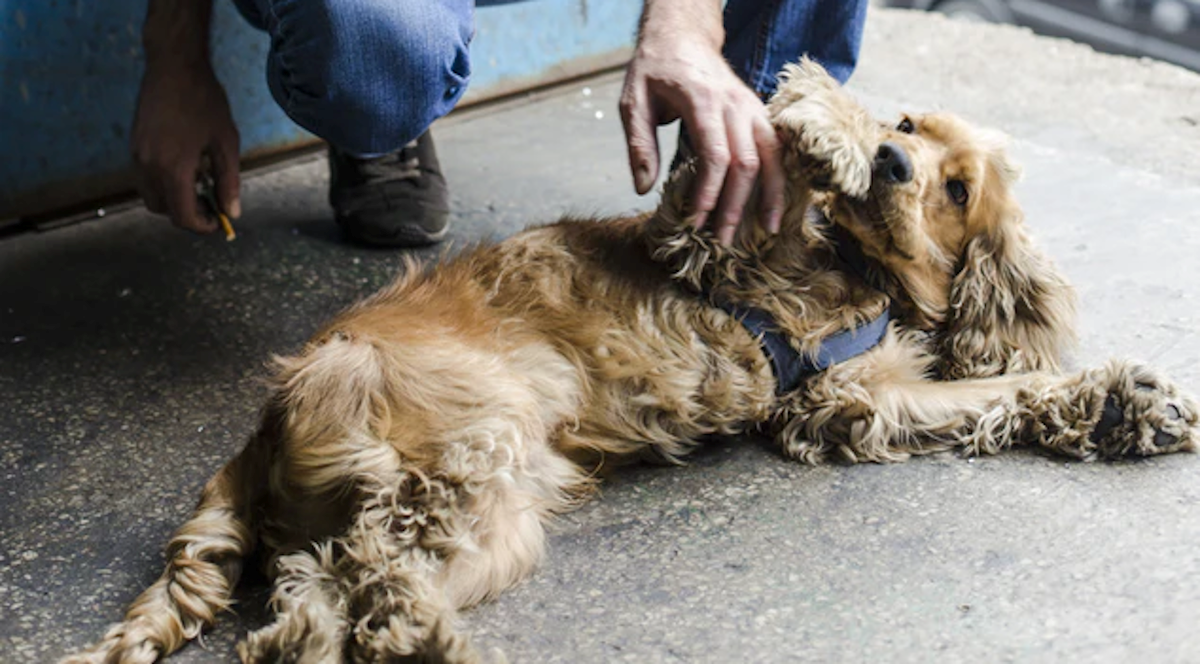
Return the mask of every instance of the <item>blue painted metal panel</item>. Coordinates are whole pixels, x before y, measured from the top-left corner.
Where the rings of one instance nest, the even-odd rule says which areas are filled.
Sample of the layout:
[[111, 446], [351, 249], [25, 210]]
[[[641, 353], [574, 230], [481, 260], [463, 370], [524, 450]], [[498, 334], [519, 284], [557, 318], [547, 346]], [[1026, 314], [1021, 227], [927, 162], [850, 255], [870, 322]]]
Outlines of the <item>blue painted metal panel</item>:
[[485, 91], [510, 80], [536, 76], [566, 61], [610, 52], [632, 45], [641, 8], [641, 0], [538, 0], [496, 7], [478, 7], [476, 14], [476, 35], [472, 45], [473, 76], [472, 91]]
[[[57, 208], [129, 188], [128, 135], [142, 67], [140, 32], [147, 0], [0, 0], [0, 148], [0, 218]], [[632, 41], [641, 4], [639, 0], [539, 0], [528, 2], [480, 5], [476, 13], [476, 36], [472, 46], [473, 64], [472, 98], [542, 77], [571, 61], [582, 61], [626, 48]], [[245, 24], [228, 0], [216, 0], [212, 52], [218, 76], [226, 86], [243, 141], [243, 153], [269, 152], [309, 138], [278, 109], [264, 84], [268, 36]]]

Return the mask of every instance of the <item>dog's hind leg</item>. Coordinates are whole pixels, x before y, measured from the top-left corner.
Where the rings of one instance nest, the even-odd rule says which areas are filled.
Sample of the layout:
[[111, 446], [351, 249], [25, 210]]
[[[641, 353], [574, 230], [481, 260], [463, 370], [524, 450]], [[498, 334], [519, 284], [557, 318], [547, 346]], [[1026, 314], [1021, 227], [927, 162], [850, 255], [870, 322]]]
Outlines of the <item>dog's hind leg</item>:
[[472, 663], [481, 658], [466, 636], [457, 629], [457, 610], [495, 595], [526, 577], [542, 558], [545, 537], [543, 523], [553, 513], [571, 506], [571, 497], [589, 485], [576, 466], [550, 448], [536, 427], [523, 427], [496, 420], [463, 429], [473, 434], [446, 446], [436, 476], [415, 475], [397, 485], [377, 488], [367, 495], [355, 522], [341, 540], [341, 575], [348, 590], [353, 639], [351, 648], [355, 661], [374, 662], [415, 655], [423, 661]]
[[[574, 467], [550, 448], [545, 439], [573, 414], [579, 389], [576, 368], [549, 345], [488, 337], [468, 343], [441, 333], [435, 343], [415, 333], [426, 320], [403, 327], [404, 339], [378, 338], [348, 325], [331, 332], [299, 358], [281, 361], [279, 402], [283, 409], [279, 449], [272, 466], [272, 516], [289, 527], [264, 529], [264, 541], [279, 542], [282, 550], [304, 548], [314, 532], [332, 539], [331, 568], [346, 603], [345, 657], [357, 662], [416, 661], [475, 662], [480, 656], [455, 626], [458, 606], [500, 590], [525, 574], [541, 554], [540, 516], [558, 506], [569, 485], [582, 483]], [[310, 514], [323, 505], [336, 505], [345, 522]], [[499, 342], [512, 346], [497, 352]]]
[[289, 661], [304, 664], [338, 664], [343, 661], [345, 642], [349, 629], [346, 594], [340, 586], [332, 542], [327, 541], [314, 546], [314, 550], [295, 552], [281, 557], [277, 562], [277, 576], [271, 606], [275, 613], [274, 623], [248, 635], [245, 641], [238, 645], [238, 652], [244, 663]]
[[411, 477], [397, 486], [381, 487], [368, 495], [348, 533], [338, 540], [340, 577], [347, 590], [349, 618], [352, 625], [351, 654], [355, 662], [386, 662], [411, 657], [427, 661], [473, 663], [481, 660], [466, 636], [456, 630], [456, 610], [437, 578], [442, 565], [469, 540], [470, 517], [462, 510], [463, 491], [443, 478]]
[[176, 531], [167, 548], [167, 567], [159, 579], [136, 599], [127, 611], [123, 622], [111, 628], [101, 641], [85, 652], [63, 659], [64, 664], [119, 662], [126, 664], [151, 664], [199, 635], [204, 628], [213, 622], [217, 613], [230, 606], [232, 589], [241, 571], [243, 560], [256, 543], [250, 519], [258, 485], [250, 478], [255, 469], [258, 446], [253, 442], [207, 483], [193, 515]]
[[272, 624], [249, 635], [238, 650], [244, 662], [342, 662], [346, 657], [355, 662], [381, 662], [420, 657], [420, 661], [475, 662], [479, 658], [466, 637], [455, 630], [456, 611], [438, 574], [447, 559], [455, 555], [469, 538], [463, 529], [473, 522], [459, 507], [460, 490], [445, 481], [399, 471], [395, 483], [381, 484], [374, 478], [358, 478], [353, 492], [363, 498], [344, 534], [316, 545], [311, 549], [282, 556], [277, 563], [276, 589], [271, 601], [276, 617]]
[[449, 558], [439, 574], [439, 585], [444, 587], [453, 605], [461, 609], [492, 598], [526, 578], [541, 561], [545, 550], [546, 524], [555, 514], [571, 509], [594, 490], [594, 481], [586, 476], [579, 467], [552, 449], [540, 437], [528, 436], [523, 446], [526, 452], [524, 458], [487, 481], [473, 485], [467, 507], [472, 524], [470, 540]]

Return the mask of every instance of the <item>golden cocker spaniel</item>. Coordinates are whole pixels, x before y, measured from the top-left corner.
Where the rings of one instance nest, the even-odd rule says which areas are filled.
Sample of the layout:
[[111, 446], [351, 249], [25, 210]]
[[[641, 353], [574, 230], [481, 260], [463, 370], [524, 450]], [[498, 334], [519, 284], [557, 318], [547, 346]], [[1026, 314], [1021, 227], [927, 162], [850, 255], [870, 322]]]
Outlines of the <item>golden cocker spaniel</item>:
[[996, 137], [946, 115], [909, 116], [885, 126], [873, 120], [816, 64], [788, 67], [767, 109], [785, 145], [788, 205], [779, 235], [764, 233], [751, 207], [730, 248], [691, 225], [688, 198], [695, 167], [685, 161], [668, 181], [658, 210], [637, 218], [562, 221], [478, 248], [424, 271], [411, 266], [395, 284], [336, 317], [296, 357], [279, 359], [272, 395], [247, 446], [207, 484], [195, 512], [169, 542], [167, 569], [98, 644], [69, 662], [153, 662], [198, 635], [229, 602], [244, 559], [256, 549], [274, 579], [274, 620], [238, 646], [245, 662], [479, 661], [479, 654], [454, 626], [457, 610], [493, 596], [530, 574], [543, 554], [546, 520], [587, 498], [604, 470], [646, 455], [680, 460], [706, 435], [771, 432], [785, 455], [799, 460], [890, 461], [950, 448], [988, 455], [1014, 445], [1035, 445], [1083, 460], [1190, 450], [1197, 435], [1198, 406], [1171, 383], [1146, 367], [1116, 360], [1099, 369], [1064, 374], [1059, 355], [1073, 337], [1073, 292], [1054, 266], [1031, 244], [1010, 188], [1017, 174]]

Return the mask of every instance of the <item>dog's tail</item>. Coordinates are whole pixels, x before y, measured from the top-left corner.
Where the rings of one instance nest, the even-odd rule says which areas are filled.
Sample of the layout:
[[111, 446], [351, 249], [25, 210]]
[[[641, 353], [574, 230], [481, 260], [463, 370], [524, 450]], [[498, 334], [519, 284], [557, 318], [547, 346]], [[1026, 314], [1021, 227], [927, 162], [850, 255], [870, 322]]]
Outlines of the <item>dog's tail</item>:
[[249, 468], [258, 452], [255, 440], [225, 466], [208, 482], [192, 515], [175, 533], [167, 548], [167, 566], [161, 577], [135, 600], [127, 611], [123, 622], [112, 627], [102, 640], [84, 652], [64, 658], [59, 664], [151, 664], [199, 635], [202, 629], [214, 621], [217, 613], [230, 607], [232, 590], [240, 574], [243, 561], [255, 544], [254, 528], [250, 519], [259, 489], [249, 480]]

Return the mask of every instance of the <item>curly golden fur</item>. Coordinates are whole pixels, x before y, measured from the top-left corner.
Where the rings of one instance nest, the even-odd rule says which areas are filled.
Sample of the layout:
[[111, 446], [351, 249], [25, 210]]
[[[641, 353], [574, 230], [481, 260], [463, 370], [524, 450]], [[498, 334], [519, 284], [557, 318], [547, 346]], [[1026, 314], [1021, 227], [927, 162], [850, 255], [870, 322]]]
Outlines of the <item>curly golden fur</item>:
[[[530, 574], [543, 554], [545, 521], [587, 497], [605, 470], [646, 455], [680, 460], [705, 436], [762, 429], [773, 433], [785, 455], [799, 460], [892, 461], [949, 447], [990, 454], [1015, 445], [1040, 446], [1081, 460], [1191, 450], [1199, 417], [1194, 401], [1149, 368], [1125, 362], [1064, 374], [1059, 356], [1072, 337], [1073, 292], [1054, 267], [1030, 242], [1010, 188], [1016, 174], [997, 138], [944, 114], [913, 117], [885, 126], [872, 119], [817, 66], [806, 62], [786, 70], [768, 111], [785, 144], [789, 202], [780, 234], [770, 237], [757, 226], [753, 207], [730, 248], [691, 226], [687, 195], [694, 169], [686, 163], [673, 176], [656, 211], [638, 218], [561, 221], [467, 253], [424, 272], [412, 265], [395, 284], [334, 319], [296, 357], [279, 359], [272, 395], [250, 443], [205, 487], [198, 508], [167, 546], [168, 568], [98, 644], [71, 662], [153, 662], [195, 637], [227, 606], [243, 561], [257, 549], [274, 579], [274, 622], [250, 635], [238, 650], [247, 662], [479, 661], [479, 655], [456, 626], [457, 610], [492, 597]], [[890, 306], [895, 318], [880, 345], [806, 380], [799, 389], [781, 396], [760, 342], [714, 302], [744, 302], [771, 313], [798, 351], [812, 352], [826, 336], [874, 318]], [[851, 250], [865, 255], [866, 268], [843, 257]]]

